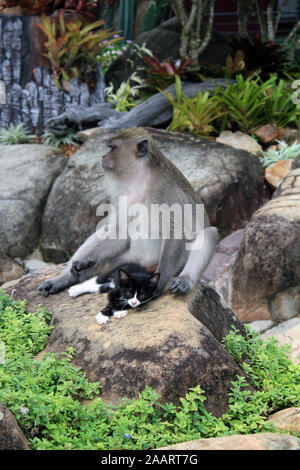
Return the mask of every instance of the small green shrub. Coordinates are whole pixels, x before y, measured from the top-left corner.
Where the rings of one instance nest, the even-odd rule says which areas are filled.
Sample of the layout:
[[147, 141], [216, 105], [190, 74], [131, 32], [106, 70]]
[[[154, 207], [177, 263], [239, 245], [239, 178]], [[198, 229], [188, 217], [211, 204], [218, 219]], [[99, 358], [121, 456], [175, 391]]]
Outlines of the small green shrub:
[[[189, 440], [241, 433], [242, 434], [271, 431], [276, 432], [275, 426], [265, 421], [269, 413], [289, 406], [300, 406], [300, 366], [290, 361], [286, 355], [287, 348], [278, 346], [274, 339], [265, 341], [249, 329], [245, 339], [233, 330], [224, 339], [225, 346], [235, 360], [244, 370], [258, 391], [253, 392], [248, 389], [244, 378], [239, 377], [233, 382], [230, 394], [228, 411], [218, 419], [205, 410], [205, 394], [198, 385], [190, 390], [177, 406], [171, 403], [161, 403], [155, 390], [147, 386], [137, 399], [123, 399], [118, 407], [114, 408], [95, 396], [100, 390], [99, 383], [89, 383], [82, 371], [70, 363], [74, 352], [69, 348], [61, 358], [53, 354], [46, 354], [38, 361], [33, 358], [46, 344], [52, 327], [49, 324], [50, 312], [40, 307], [36, 312], [25, 313], [26, 301], [12, 301], [9, 296], [0, 293], [0, 340], [5, 346], [5, 360], [0, 362], [0, 401], [11, 410], [34, 449], [42, 450], [65, 449], [117, 450], [122, 449], [151, 449]], [[81, 400], [93, 398], [93, 402], [83, 405]]]
[[[115, 110], [122, 112], [125, 112], [138, 104], [138, 99], [140, 95], [140, 92], [142, 81], [138, 75], [134, 72], [126, 82], [122, 82], [120, 86], [116, 92], [114, 92], [114, 88], [112, 83], [107, 87], [105, 89], [106, 97], [108, 102], [116, 102]], [[137, 85], [132, 85], [131, 82], [137, 83]]]
[[260, 160], [264, 167], [267, 167], [281, 160], [290, 159], [294, 159], [300, 155], [300, 145], [296, 140], [292, 145], [288, 146], [288, 144], [284, 141], [277, 141], [280, 148], [277, 150], [268, 150], [264, 153], [264, 157], [261, 157]]
[[208, 91], [204, 93], [200, 92], [194, 97], [190, 98], [182, 92], [181, 80], [177, 75], [175, 78], [175, 86], [176, 98], [174, 99], [170, 93], [166, 91], [161, 91], [163, 95], [167, 98], [173, 107], [173, 116], [171, 124], [169, 126], [169, 130], [174, 131], [189, 132], [196, 135], [203, 136], [209, 135], [216, 132], [215, 123], [224, 116], [225, 112], [214, 98], [210, 96]]
[[7, 145], [11, 145], [27, 143], [31, 143], [35, 141], [36, 141], [37, 137], [34, 135], [30, 135], [28, 131], [21, 122], [20, 124], [19, 124], [15, 126], [11, 124], [8, 129], [1, 128], [0, 133], [0, 144]]
[[51, 146], [58, 147], [64, 145], [75, 145], [82, 142], [81, 141], [81, 140], [76, 133], [72, 130], [70, 130], [67, 135], [61, 136], [57, 136], [57, 135], [50, 132], [45, 132], [42, 136], [42, 140], [43, 144]]

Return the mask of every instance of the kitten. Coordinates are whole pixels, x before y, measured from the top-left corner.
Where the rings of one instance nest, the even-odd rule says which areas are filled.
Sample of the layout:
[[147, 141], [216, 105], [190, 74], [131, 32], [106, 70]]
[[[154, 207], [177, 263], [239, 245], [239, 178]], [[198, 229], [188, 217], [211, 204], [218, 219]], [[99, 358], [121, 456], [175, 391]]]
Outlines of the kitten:
[[108, 292], [108, 305], [102, 311], [97, 314], [96, 319], [98, 323], [103, 324], [107, 322], [110, 316], [117, 318], [124, 318], [128, 313], [126, 309], [135, 308], [151, 299], [155, 289], [159, 280], [160, 274], [156, 273], [152, 275], [147, 272], [145, 268], [135, 263], [127, 263], [104, 275], [93, 278], [78, 285], [72, 286], [69, 290], [69, 295], [75, 297], [84, 293], [91, 293], [96, 292], [101, 293]]

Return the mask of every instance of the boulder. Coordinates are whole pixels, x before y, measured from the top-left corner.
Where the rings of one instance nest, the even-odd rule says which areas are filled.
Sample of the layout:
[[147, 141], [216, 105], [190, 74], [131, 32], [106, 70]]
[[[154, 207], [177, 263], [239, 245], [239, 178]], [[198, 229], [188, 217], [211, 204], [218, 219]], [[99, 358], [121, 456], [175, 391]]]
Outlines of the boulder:
[[300, 275], [300, 168], [290, 171], [274, 194], [273, 198], [254, 213], [245, 230], [245, 234], [238, 253], [231, 270], [231, 287], [228, 302], [242, 322], [251, 322], [257, 320], [285, 320], [300, 313], [299, 292], [297, 295]]
[[48, 194], [55, 179], [62, 171], [66, 161], [57, 149], [47, 146], [35, 144], [0, 146], [0, 163], [1, 167], [0, 180], [1, 193], [0, 210], [1, 223], [0, 234], [0, 244], [2, 253], [10, 258], [19, 257], [24, 257], [32, 252], [37, 245], [40, 239], [42, 214]]
[[[221, 236], [227, 235], [231, 231], [245, 226], [252, 214], [262, 203], [264, 198], [263, 171], [258, 158], [250, 153], [205, 139], [183, 134], [148, 128], [164, 155], [170, 159], [188, 179], [205, 203], [212, 225], [216, 225], [220, 230]], [[84, 145], [69, 159], [65, 169], [55, 182], [48, 198], [43, 218], [41, 247], [45, 260], [58, 263], [66, 261], [78, 247], [95, 229], [100, 219], [95, 213], [99, 204], [108, 202], [103, 174], [100, 163], [101, 156], [107, 151], [106, 140], [118, 131], [100, 129], [92, 134]]]
[[300, 434], [300, 407], [293, 407], [291, 408], [285, 409], [277, 412], [268, 417], [268, 421], [274, 424], [277, 428], [281, 430], [285, 430], [299, 434]]
[[[190, 314], [188, 307], [189, 297], [177, 297], [166, 294], [136, 310], [130, 310], [128, 316], [122, 319], [112, 319], [104, 325], [99, 325], [95, 319], [96, 314], [106, 305], [106, 295], [91, 294], [71, 299], [67, 291], [44, 299], [37, 289], [38, 285], [46, 279], [58, 274], [63, 266], [59, 266], [54, 269], [24, 277], [7, 287], [6, 292], [12, 294], [14, 299], [27, 299], [29, 311], [39, 304], [54, 312], [51, 323], [54, 327], [46, 348], [38, 355], [37, 359], [48, 353], [61, 353], [68, 347], [75, 348], [74, 364], [82, 368], [90, 381], [100, 381], [102, 385], [101, 396], [106, 402], [117, 404], [122, 397], [136, 397], [147, 386], [153, 387], [161, 395], [161, 400], [178, 404], [180, 397], [184, 396], [190, 387], [200, 385], [206, 393], [206, 409], [219, 417], [227, 409], [228, 395], [232, 381], [239, 375], [245, 375], [217, 339], [228, 332], [230, 325], [230, 314], [233, 323], [243, 330], [232, 312], [222, 306], [216, 295], [209, 295], [205, 290], [193, 303]], [[207, 321], [209, 307], [211, 319]], [[200, 322], [207, 322], [208, 328]]]
[[227, 436], [216, 438], [201, 439], [173, 445], [161, 448], [158, 450], [166, 450], [170, 451], [179, 450], [179, 451], [184, 450], [196, 451], [205, 450], [299, 450], [300, 444], [300, 440], [295, 437], [283, 434], [267, 433], [260, 433], [262, 434], [246, 435], [239, 435]]
[[3, 253], [2, 254], [0, 250], [0, 257], [1, 261], [0, 268], [0, 285], [7, 282], [18, 278], [22, 276], [24, 273], [23, 267], [18, 263], [14, 260], [8, 257]]
[[298, 317], [281, 323], [278, 325], [276, 325], [266, 331], [262, 334], [262, 338], [265, 339], [273, 337], [277, 340], [280, 346], [286, 345], [286, 344], [290, 346], [290, 350], [287, 355], [290, 359], [296, 363], [298, 363], [300, 354], [300, 318]]
[[30, 450], [27, 439], [25, 437], [17, 423], [13, 415], [4, 405], [0, 403], [0, 450]]

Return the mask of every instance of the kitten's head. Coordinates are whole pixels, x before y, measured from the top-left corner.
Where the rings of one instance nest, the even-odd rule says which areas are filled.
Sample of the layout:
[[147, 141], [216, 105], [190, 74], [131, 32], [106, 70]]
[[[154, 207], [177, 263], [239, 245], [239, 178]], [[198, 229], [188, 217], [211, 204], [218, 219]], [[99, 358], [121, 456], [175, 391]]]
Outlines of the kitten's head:
[[160, 273], [156, 273], [153, 275], [147, 275], [142, 278], [137, 278], [128, 274], [128, 273], [121, 269], [119, 271], [119, 284], [122, 297], [123, 297], [132, 308], [135, 308], [151, 299], [156, 288], [160, 277]]

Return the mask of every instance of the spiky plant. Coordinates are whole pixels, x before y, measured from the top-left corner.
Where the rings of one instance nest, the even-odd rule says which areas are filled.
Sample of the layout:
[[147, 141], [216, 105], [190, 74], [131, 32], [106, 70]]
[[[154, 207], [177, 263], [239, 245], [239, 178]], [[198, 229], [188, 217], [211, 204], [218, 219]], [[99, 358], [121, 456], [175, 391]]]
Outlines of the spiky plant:
[[38, 138], [34, 135], [30, 135], [29, 132], [21, 122], [20, 124], [19, 124], [15, 126], [11, 124], [7, 129], [4, 128], [0, 130], [0, 143], [4, 145], [10, 145], [26, 143], [30, 143], [36, 140]]

